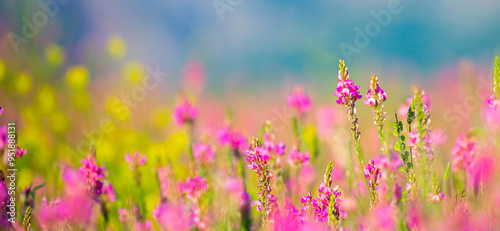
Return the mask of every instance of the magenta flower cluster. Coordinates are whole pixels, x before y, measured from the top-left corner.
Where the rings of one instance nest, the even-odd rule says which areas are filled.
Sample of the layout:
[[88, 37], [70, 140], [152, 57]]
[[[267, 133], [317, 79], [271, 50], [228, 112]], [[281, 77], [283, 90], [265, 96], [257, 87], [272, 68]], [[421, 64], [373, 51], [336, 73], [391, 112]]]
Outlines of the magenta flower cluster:
[[340, 104], [344, 105], [349, 106], [355, 103], [355, 101], [362, 98], [362, 96], [359, 91], [359, 86], [355, 85], [354, 81], [350, 80], [349, 77], [348, 69], [341, 61], [341, 67], [338, 73], [338, 77], [339, 79], [337, 85], [337, 89], [336, 87], [337, 92], [334, 92], [334, 95], [338, 97], [337, 103]]
[[80, 173], [84, 178], [87, 184], [89, 192], [90, 190], [94, 196], [99, 196], [102, 192], [104, 175], [105, 169], [98, 166], [96, 162], [95, 158], [93, 155], [89, 155], [84, 159], [80, 161], [82, 165], [79, 170]]
[[387, 96], [383, 89], [379, 87], [379, 81], [377, 77], [378, 76], [373, 76], [370, 84], [370, 88], [367, 92], [366, 97], [367, 100], [363, 102], [365, 105], [369, 105], [373, 107], [377, 106], [386, 101], [387, 97]]
[[318, 190], [318, 197], [313, 198], [311, 193], [307, 196], [302, 197], [301, 201], [304, 205], [302, 208], [302, 212], [305, 213], [311, 211], [315, 219], [320, 222], [324, 222], [328, 221], [328, 218], [330, 205], [333, 196], [333, 209], [334, 207], [333, 213], [337, 218], [341, 218], [347, 216], [342, 206], [344, 200], [340, 198], [341, 194], [337, 186], [333, 188], [327, 187], [323, 181], [320, 186]]
[[173, 116], [174, 121], [177, 125], [181, 125], [187, 123], [193, 123], [196, 118], [197, 117], [199, 112], [197, 107], [191, 104], [191, 102], [186, 98], [182, 98], [175, 107], [174, 109]]

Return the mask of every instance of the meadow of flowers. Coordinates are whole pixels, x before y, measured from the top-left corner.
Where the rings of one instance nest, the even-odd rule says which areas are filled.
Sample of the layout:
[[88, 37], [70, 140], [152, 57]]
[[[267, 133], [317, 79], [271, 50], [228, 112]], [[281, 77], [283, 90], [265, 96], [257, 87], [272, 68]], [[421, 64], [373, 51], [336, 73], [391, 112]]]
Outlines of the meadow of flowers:
[[[463, 75], [462, 82], [443, 77], [428, 85], [410, 86], [403, 81], [376, 76], [350, 75], [348, 64], [340, 59], [338, 73], [326, 95], [306, 85], [292, 85], [285, 96], [278, 91], [264, 94], [255, 101], [243, 93], [216, 97], [203, 91], [208, 76], [201, 61], [188, 61], [182, 72], [182, 86], [169, 95], [162, 91], [162, 79], [154, 79], [150, 68], [140, 62], [123, 60], [124, 42], [117, 37], [110, 39], [108, 46], [109, 59], [76, 66], [65, 64], [65, 51], [56, 45], [46, 47], [45, 56], [27, 71], [18, 69], [6, 60], [0, 61], [1, 107], [0, 147], [3, 151], [0, 189], [1, 229], [28, 230], [499, 230], [500, 224], [500, 185], [498, 174], [500, 87], [500, 65], [498, 56], [488, 71], [487, 97], [467, 97], [478, 94], [480, 86], [471, 73], [472, 63], [466, 63], [456, 70], [444, 70], [442, 75]], [[7, 125], [10, 121], [17, 125], [17, 148], [11, 152]], [[11, 153], [15, 156], [17, 173], [13, 189], [8, 171]], [[445, 110], [462, 104], [461, 112]], [[103, 65], [115, 67], [118, 71], [103, 69]]]

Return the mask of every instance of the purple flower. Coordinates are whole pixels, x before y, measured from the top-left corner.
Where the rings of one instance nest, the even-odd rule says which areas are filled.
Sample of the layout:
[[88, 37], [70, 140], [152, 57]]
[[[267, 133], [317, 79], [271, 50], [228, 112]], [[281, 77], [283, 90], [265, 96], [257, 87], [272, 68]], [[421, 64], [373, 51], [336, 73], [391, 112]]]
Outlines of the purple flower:
[[304, 92], [301, 86], [296, 86], [292, 94], [288, 96], [288, 105], [291, 107], [296, 108], [298, 112], [302, 114], [303, 113], [307, 112], [311, 107], [311, 100], [308, 95]]

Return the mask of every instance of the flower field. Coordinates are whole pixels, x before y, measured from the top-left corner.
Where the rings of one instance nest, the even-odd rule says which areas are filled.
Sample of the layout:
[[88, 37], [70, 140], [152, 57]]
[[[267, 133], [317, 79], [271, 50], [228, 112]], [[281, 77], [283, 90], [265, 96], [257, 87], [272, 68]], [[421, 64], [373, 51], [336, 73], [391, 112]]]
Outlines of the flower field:
[[159, 65], [151, 65], [125, 59], [126, 42], [117, 36], [109, 39], [97, 62], [90, 55], [79, 65], [68, 64], [64, 48], [54, 44], [45, 47], [43, 55], [29, 60], [26, 66], [7, 59], [0, 60], [1, 133], [2, 167], [0, 188], [1, 230], [28, 230], [497, 230], [500, 226], [500, 183], [498, 179], [500, 106], [500, 65], [498, 57], [488, 65], [479, 65], [466, 61], [444, 68], [425, 82], [411, 84], [402, 78], [386, 77], [364, 72], [362, 65], [351, 68], [344, 60], [331, 64], [336, 71], [329, 74], [329, 85], [317, 86], [307, 83], [270, 81], [267, 88], [256, 83], [237, 88], [221, 86], [217, 92], [208, 91], [206, 86], [211, 77], [201, 60], [188, 60], [174, 78]]

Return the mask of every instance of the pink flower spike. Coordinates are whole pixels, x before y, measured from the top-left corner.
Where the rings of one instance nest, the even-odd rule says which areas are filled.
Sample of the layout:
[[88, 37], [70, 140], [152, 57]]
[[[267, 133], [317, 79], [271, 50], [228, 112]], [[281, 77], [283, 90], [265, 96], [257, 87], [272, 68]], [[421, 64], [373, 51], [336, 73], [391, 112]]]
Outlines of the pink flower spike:
[[146, 163], [147, 159], [146, 155], [142, 155], [137, 151], [133, 153], [135, 154], [126, 154], [125, 157], [126, 162], [129, 164], [131, 170], [133, 170], [140, 166], [142, 166]]
[[418, 143], [421, 141], [419, 140], [421, 140], [417, 131], [416, 131], [412, 133], [407, 133], [408, 137], [408, 141], [407, 142], [410, 147], [416, 148]]
[[185, 96], [177, 104], [174, 109], [173, 116], [174, 121], [177, 125], [181, 125], [187, 123], [193, 123], [196, 118], [198, 115], [198, 108], [192, 105]]
[[490, 111], [495, 112], [499, 110], [500, 108], [500, 100], [497, 99], [495, 95], [496, 94], [492, 94], [488, 100], [487, 101]]
[[298, 112], [302, 114], [308, 111], [311, 107], [311, 101], [309, 97], [303, 90], [301, 86], [296, 86], [294, 89], [293, 93], [288, 97], [288, 105], [291, 107], [296, 108]]
[[209, 163], [213, 161], [215, 156], [214, 151], [215, 153], [215, 147], [211, 145], [205, 144], [199, 142], [195, 142], [192, 149], [193, 151], [194, 158], [202, 163]]

